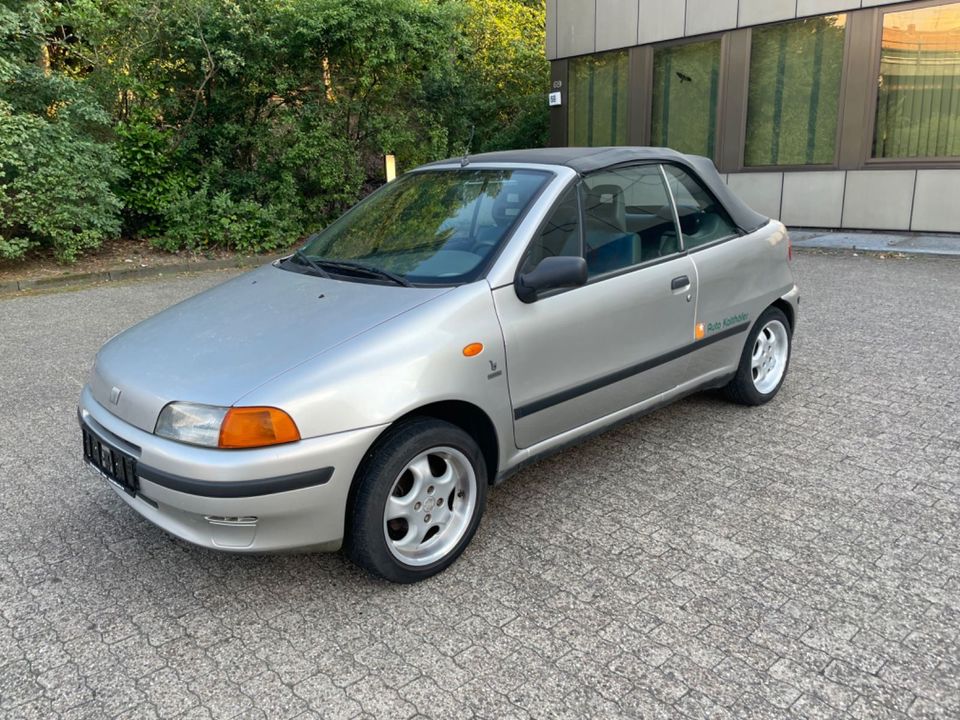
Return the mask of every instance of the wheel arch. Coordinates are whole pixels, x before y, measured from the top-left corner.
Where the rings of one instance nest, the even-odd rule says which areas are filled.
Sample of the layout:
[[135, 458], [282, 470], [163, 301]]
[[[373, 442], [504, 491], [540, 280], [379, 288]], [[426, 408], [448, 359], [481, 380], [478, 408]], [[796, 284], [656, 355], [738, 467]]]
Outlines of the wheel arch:
[[791, 335], [793, 334], [795, 327], [796, 320], [795, 315], [795, 310], [791, 303], [782, 298], [779, 298], [770, 305], [770, 307], [775, 307], [783, 312], [789, 322]]
[[448, 400], [431, 403], [417, 408], [399, 417], [387, 426], [372, 444], [354, 473], [345, 507], [345, 534], [349, 532], [350, 516], [358, 484], [358, 478], [362, 475], [373, 448], [377, 446], [387, 434], [403, 423], [420, 418], [431, 418], [447, 422], [467, 432], [478, 444], [487, 466], [487, 485], [493, 485], [499, 469], [500, 446], [495, 426], [488, 414], [479, 407], [469, 402], [458, 400]]
[[469, 402], [457, 400], [449, 400], [432, 403], [413, 410], [402, 416], [391, 424], [391, 428], [407, 420], [420, 417], [433, 418], [447, 422], [460, 428], [469, 434], [476, 441], [480, 448], [487, 466], [488, 484], [492, 484], [498, 470], [500, 452], [498, 436], [493, 422], [484, 410]]

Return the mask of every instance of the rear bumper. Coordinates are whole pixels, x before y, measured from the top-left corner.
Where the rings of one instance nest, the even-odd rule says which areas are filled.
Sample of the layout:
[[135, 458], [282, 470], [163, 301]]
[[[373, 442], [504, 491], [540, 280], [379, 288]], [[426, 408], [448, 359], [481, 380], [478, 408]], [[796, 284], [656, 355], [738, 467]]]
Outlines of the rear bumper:
[[374, 427], [305, 440], [281, 446], [251, 450], [223, 450], [194, 447], [164, 439], [141, 430], [112, 415], [84, 388], [78, 409], [80, 420], [105, 442], [136, 459], [139, 490], [133, 495], [110, 482], [117, 495], [137, 512], [161, 528], [182, 539], [204, 547], [239, 552], [272, 552], [292, 550], [337, 550], [342, 544], [347, 499], [354, 474], [363, 456], [384, 428]]

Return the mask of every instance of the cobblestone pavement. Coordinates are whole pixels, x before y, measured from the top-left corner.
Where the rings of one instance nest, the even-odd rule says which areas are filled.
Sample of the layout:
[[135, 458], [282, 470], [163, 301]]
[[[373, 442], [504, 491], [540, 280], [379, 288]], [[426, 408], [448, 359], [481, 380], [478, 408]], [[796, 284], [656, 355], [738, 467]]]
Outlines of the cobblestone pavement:
[[134, 514], [81, 465], [74, 404], [94, 352], [115, 331], [226, 277], [215, 274], [0, 301], [0, 715], [6, 718], [459, 717], [919, 718], [960, 716], [960, 340], [960, 262], [803, 254], [795, 262], [805, 295], [792, 373], [778, 401], [760, 410], [737, 408], [711, 396], [694, 397], [530, 468], [492, 493], [487, 515], [472, 548], [446, 574], [414, 587], [398, 587], [371, 580], [338, 555], [247, 557], [218, 554], [177, 542]]

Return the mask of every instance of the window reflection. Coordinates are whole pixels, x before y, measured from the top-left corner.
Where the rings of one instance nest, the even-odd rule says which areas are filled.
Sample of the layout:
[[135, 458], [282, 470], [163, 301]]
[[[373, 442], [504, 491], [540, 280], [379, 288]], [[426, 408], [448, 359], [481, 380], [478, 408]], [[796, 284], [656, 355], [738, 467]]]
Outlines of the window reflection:
[[754, 29], [752, 36], [748, 114], [744, 164], [750, 166], [829, 164], [835, 159], [846, 20], [845, 14], [812, 18]]
[[920, 158], [960, 156], [960, 2], [945, 5], [884, 14], [874, 148], [874, 158]]
[[625, 145], [627, 141], [628, 52], [612, 52], [596, 56], [577, 58], [570, 60], [568, 100], [568, 141], [571, 146], [590, 146]]
[[657, 49], [654, 56], [653, 106], [651, 128], [651, 145], [669, 147], [682, 152], [714, 157], [720, 66], [720, 40], [692, 43]]

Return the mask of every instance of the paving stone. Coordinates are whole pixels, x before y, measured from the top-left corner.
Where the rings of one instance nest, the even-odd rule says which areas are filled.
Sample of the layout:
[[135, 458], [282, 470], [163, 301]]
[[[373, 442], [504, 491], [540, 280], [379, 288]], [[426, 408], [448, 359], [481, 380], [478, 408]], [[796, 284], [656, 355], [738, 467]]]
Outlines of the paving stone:
[[[339, 556], [232, 556], [190, 547], [134, 515], [79, 459], [74, 407], [93, 355], [108, 336], [232, 274], [199, 275], [0, 300], [0, 509], [7, 521], [0, 526], [0, 719], [187, 718], [407, 718], [732, 718], [741, 719], [960, 718], [960, 395], [960, 337], [943, 329], [955, 327], [960, 284], [958, 262], [799, 255], [795, 262], [804, 298], [790, 376], [777, 400], [761, 408], [734, 407], [712, 394], [697, 395], [528, 468], [491, 492], [482, 530], [456, 566], [428, 583], [399, 587], [369, 579]], [[41, 488], [58, 488], [55, 504]]]

